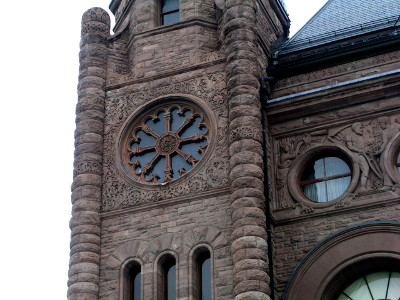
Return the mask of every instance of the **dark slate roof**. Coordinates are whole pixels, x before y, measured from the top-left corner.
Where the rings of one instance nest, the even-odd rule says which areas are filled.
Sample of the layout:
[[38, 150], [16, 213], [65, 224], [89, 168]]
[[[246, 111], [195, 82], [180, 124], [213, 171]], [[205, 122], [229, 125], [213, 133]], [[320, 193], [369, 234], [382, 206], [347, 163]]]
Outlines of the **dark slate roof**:
[[392, 27], [396, 25], [400, 26], [398, 19], [400, 15], [400, 0], [329, 0], [301, 29], [278, 50], [279, 55], [287, 54], [349, 38]]

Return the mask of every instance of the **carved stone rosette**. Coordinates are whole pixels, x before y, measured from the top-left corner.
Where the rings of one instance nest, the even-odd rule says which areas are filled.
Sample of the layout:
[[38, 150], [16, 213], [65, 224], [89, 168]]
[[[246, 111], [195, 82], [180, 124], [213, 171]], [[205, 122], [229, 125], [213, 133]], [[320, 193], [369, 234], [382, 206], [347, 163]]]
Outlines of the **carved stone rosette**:
[[264, 201], [262, 132], [258, 76], [260, 68], [257, 62], [257, 40], [255, 30], [255, 25], [257, 5], [256, 1], [247, 1], [227, 0], [226, 4], [225, 23], [223, 31], [226, 38], [225, 50], [227, 58], [227, 65], [226, 69], [227, 77], [229, 106], [230, 158], [231, 169], [230, 173], [232, 198], [231, 199], [233, 229], [231, 246], [234, 265], [234, 288], [235, 300], [246, 299], [270, 299], [269, 277], [267, 271], [267, 243], [265, 206]]
[[121, 170], [131, 179], [143, 183], [154, 184], [167, 183], [180, 178], [197, 165], [198, 161], [202, 158], [207, 149], [212, 137], [209, 130], [210, 122], [201, 109], [187, 100], [177, 98], [175, 99], [162, 101], [155, 108], [151, 108], [146, 111], [135, 114], [124, 128], [120, 142], [118, 146], [120, 155], [116, 160], [122, 162]]
[[100, 229], [100, 215], [101, 199], [104, 121], [104, 110], [107, 55], [107, 40], [110, 30], [110, 19], [107, 13], [99, 8], [92, 8], [84, 13], [82, 20], [80, 62], [80, 82], [78, 88], [78, 97], [75, 138], [74, 180], [72, 186], [72, 217], [70, 223], [71, 232], [69, 281], [68, 282], [68, 300], [74, 300], [82, 299], [89, 300], [97, 300], [99, 296]]

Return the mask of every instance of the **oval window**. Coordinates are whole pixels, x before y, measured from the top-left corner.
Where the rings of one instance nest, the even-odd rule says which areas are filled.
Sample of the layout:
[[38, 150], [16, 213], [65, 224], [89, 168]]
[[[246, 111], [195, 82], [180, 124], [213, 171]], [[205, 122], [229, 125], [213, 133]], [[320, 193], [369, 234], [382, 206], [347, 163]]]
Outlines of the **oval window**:
[[398, 171], [399, 173], [400, 171], [400, 151], [397, 156], [396, 164], [395, 164]]
[[334, 156], [328, 156], [320, 158], [311, 161], [305, 169], [301, 177], [300, 184], [303, 194], [309, 199], [316, 202], [326, 202], [334, 200], [341, 196], [349, 186], [351, 181], [351, 170], [348, 164], [341, 158]]
[[359, 278], [347, 286], [340, 294], [337, 300], [347, 300], [351, 299], [356, 300], [398, 300], [400, 297], [400, 272], [383, 271], [385, 272], [377, 272], [366, 275]]

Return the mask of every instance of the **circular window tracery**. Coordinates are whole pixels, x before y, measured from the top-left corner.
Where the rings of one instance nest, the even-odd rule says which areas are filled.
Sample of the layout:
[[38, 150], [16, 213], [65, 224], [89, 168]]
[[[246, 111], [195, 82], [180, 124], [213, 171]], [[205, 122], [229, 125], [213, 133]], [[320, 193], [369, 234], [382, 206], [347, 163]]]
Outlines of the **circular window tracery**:
[[309, 199], [316, 202], [326, 202], [334, 200], [341, 196], [346, 191], [350, 184], [351, 180], [351, 170], [347, 163], [342, 159], [336, 156], [324, 156], [319, 158], [312, 160], [305, 169], [301, 178], [300, 183], [301, 188], [305, 196]]
[[210, 138], [208, 118], [197, 105], [193, 105], [189, 102], [176, 101], [172, 104], [168, 102], [146, 111], [139, 118], [135, 118], [127, 127], [122, 137], [122, 146], [120, 152], [123, 166], [130, 177], [137, 181], [152, 184], [161, 184], [170, 182], [179, 178], [191, 170], [199, 161], [204, 155], [209, 145]]
[[385, 271], [383, 272], [379, 272], [371, 273], [367, 275], [361, 277], [354, 281], [345, 288], [340, 294], [337, 300], [347, 300], [351, 299], [356, 300], [398, 300], [400, 297], [400, 272]]

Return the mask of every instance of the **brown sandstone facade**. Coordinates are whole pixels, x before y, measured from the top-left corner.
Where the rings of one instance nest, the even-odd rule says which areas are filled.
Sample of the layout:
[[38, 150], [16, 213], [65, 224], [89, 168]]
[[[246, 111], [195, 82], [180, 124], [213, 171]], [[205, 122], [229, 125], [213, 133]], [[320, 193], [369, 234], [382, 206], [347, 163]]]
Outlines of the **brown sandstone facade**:
[[[399, 124], [400, 58], [397, 50], [286, 75], [278, 74], [269, 86], [268, 101], [260, 96], [260, 77], [264, 76], [277, 42], [287, 35], [289, 21], [279, 2], [274, 0], [180, 1], [180, 22], [160, 26], [159, 20], [159, 2], [155, 0], [113, 0], [110, 6], [116, 18], [115, 34], [110, 36], [110, 17], [100, 8], [90, 9], [83, 15], [75, 143], [74, 181], [72, 187], [71, 251], [68, 300], [124, 300], [124, 269], [132, 260], [141, 265], [142, 279], [142, 299], [160, 299], [158, 265], [165, 254], [175, 258], [177, 269], [177, 299], [196, 299], [192, 256], [199, 247], [208, 248], [212, 261], [212, 299], [295, 299], [296, 290], [307, 290], [323, 299], [330, 299], [335, 292], [326, 290], [322, 281], [316, 294], [307, 285], [307, 264], [300, 264], [306, 255], [325, 258], [317, 245], [324, 245], [328, 236], [339, 234], [337, 245], [341, 243], [340, 232], [354, 225], [385, 221], [382, 232], [389, 232], [398, 246], [396, 222], [400, 213], [400, 177], [392, 165], [400, 147]], [[192, 170], [180, 169], [180, 177], [169, 181], [168, 161], [165, 170], [165, 181], [140, 175], [156, 167], [150, 163], [135, 175], [137, 164], [122, 161], [125, 144], [131, 145], [130, 138], [137, 142], [136, 132], [129, 132], [142, 116], [162, 105], [173, 108], [177, 104], [198, 110], [207, 131], [207, 145], [198, 150], [202, 158], [184, 157], [191, 164]], [[298, 177], [308, 159], [325, 151], [342, 154], [350, 164], [353, 174], [348, 192], [333, 201], [313, 204], [298, 189]], [[350, 138], [354, 134], [359, 123], [364, 150], [374, 153], [369, 169], [358, 159]], [[174, 153], [173, 134], [167, 132], [163, 147], [159, 135], [142, 125], [142, 130], [157, 138], [157, 153]], [[392, 245], [370, 251], [384, 251], [386, 259], [398, 259]], [[332, 275], [340, 271], [331, 266]], [[353, 259], [363, 256], [355, 251]], [[353, 248], [351, 242], [344, 247]]]

